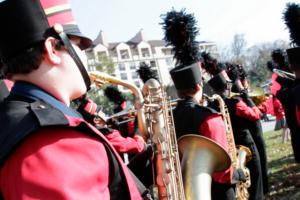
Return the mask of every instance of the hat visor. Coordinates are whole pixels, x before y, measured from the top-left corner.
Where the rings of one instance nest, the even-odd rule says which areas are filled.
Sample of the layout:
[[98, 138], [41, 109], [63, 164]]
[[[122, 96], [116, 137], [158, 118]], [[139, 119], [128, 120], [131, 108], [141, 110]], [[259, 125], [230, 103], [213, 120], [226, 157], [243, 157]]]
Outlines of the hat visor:
[[92, 42], [93, 43], [91, 39], [83, 35], [80, 31], [77, 25], [73, 24], [67, 24], [63, 25], [63, 27], [65, 32], [68, 36], [72, 36], [79, 37], [81, 39], [80, 42], [79, 47], [83, 50], [88, 48], [92, 46]]

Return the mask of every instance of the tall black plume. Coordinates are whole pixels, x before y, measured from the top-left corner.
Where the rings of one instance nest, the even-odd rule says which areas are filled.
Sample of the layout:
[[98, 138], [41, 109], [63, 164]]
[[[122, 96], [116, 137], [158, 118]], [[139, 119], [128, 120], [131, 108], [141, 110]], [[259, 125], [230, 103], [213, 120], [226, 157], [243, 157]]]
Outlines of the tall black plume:
[[161, 24], [165, 33], [164, 39], [167, 43], [167, 45], [173, 46], [172, 50], [176, 59], [176, 67], [182, 67], [194, 63], [198, 61], [200, 56], [198, 50], [199, 52], [199, 42], [196, 41], [196, 36], [198, 35], [199, 31], [196, 25], [196, 21], [193, 14], [187, 14], [184, 9], [178, 12], [173, 9], [172, 11], [168, 12], [164, 15], [161, 16], [163, 20]]
[[140, 65], [139, 70], [138, 68], [137, 72], [139, 75], [141, 79], [144, 83], [150, 79], [152, 78], [158, 80], [158, 77], [157, 72], [152, 69], [151, 68], [150, 66], [143, 62]]
[[284, 18], [285, 23], [289, 30], [290, 34], [291, 43], [295, 46], [300, 46], [300, 7], [298, 4], [294, 3], [287, 3], [286, 8], [283, 14], [284, 14], [283, 18]]

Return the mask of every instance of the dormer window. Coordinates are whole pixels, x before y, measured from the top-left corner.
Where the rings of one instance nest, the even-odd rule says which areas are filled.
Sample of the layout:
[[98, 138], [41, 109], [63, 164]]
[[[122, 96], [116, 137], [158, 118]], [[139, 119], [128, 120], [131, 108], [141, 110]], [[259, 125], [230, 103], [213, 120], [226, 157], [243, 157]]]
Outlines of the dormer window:
[[142, 57], [150, 57], [150, 53], [149, 48], [142, 48], [141, 51]]
[[125, 50], [120, 50], [121, 59], [129, 59], [129, 53], [127, 49]]

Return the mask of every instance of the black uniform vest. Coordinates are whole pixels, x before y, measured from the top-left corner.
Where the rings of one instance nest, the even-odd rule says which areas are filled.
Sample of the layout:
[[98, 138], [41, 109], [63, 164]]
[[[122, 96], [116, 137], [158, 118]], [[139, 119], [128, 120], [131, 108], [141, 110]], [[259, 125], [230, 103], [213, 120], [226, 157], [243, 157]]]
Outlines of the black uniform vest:
[[175, 126], [176, 134], [177, 138], [187, 134], [199, 134], [200, 125], [201, 125], [208, 116], [214, 113], [218, 113], [216, 111], [210, 108], [201, 106], [195, 102], [192, 98], [191, 98], [179, 101], [177, 106], [174, 110], [173, 113]]
[[17, 96], [12, 94], [0, 104], [0, 123], [2, 126], [0, 132], [0, 168], [4, 163], [5, 161], [18, 145], [32, 133], [42, 127], [51, 126], [58, 126], [74, 128], [83, 133], [88, 134], [97, 138], [104, 144], [110, 163], [109, 184], [109, 188], [111, 196], [111, 199], [130, 199], [129, 190], [124, 173], [113, 151], [106, 141], [96, 134], [87, 124], [83, 122], [78, 127], [70, 127], [69, 122], [65, 115], [61, 111], [42, 101], [38, 100], [32, 100], [22, 96]]

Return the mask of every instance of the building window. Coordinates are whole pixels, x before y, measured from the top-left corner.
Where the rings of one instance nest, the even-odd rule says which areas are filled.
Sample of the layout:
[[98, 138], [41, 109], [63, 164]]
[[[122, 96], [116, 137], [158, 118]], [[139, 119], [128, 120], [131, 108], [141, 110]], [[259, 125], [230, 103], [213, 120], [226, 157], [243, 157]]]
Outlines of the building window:
[[98, 59], [101, 59], [107, 56], [106, 52], [104, 51], [99, 51], [101, 52], [97, 52], [97, 55]]
[[125, 50], [120, 50], [121, 59], [129, 59], [129, 53], [127, 49]]
[[122, 80], [127, 80], [128, 78], [127, 79], [127, 74], [125, 73], [121, 73], [120, 75]]
[[150, 57], [150, 53], [149, 48], [142, 48], [141, 51], [142, 57]]
[[166, 55], [172, 55], [171, 49], [167, 48], [163, 48], [162, 51], [163, 54]]
[[138, 78], [138, 74], [136, 72], [132, 72], [132, 79], [137, 79]]
[[130, 63], [130, 68], [131, 70], [135, 70], [136, 68], [135, 63]]
[[150, 61], [150, 66], [153, 68], [157, 67], [156, 66], [156, 62], [154, 61]]
[[119, 71], [125, 71], [125, 64], [123, 63], [119, 63], [118, 65]]

